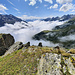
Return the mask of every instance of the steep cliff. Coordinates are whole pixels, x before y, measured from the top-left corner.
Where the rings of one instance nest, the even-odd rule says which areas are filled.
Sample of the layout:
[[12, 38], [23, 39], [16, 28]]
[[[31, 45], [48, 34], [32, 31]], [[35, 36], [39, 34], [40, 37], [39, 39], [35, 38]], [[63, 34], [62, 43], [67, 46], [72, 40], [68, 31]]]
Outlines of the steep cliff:
[[13, 36], [9, 34], [0, 34], [0, 56], [4, 54], [6, 51], [6, 49], [7, 51], [9, 47], [13, 44], [14, 44], [15, 41]]

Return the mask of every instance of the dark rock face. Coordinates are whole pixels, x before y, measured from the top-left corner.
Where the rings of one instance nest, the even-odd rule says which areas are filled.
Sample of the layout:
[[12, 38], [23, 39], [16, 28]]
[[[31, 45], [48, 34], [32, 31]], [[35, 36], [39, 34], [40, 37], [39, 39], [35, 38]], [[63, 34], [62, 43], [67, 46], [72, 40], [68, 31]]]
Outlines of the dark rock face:
[[24, 44], [24, 47], [28, 48], [30, 46], [30, 42], [26, 42], [28, 43]]
[[41, 42], [37, 45], [41, 47], [42, 47], [42, 43]]
[[6, 49], [7, 51], [9, 47], [13, 44], [14, 44], [15, 41], [13, 36], [9, 34], [0, 34], [0, 56], [4, 54], [6, 51]]
[[17, 42], [15, 43], [11, 46], [10, 46], [8, 50], [4, 55], [5, 56], [9, 54], [10, 54], [15, 51], [23, 48], [23, 43], [21, 42]]
[[57, 46], [53, 48], [57, 49], [61, 49], [60, 48], [59, 46]]

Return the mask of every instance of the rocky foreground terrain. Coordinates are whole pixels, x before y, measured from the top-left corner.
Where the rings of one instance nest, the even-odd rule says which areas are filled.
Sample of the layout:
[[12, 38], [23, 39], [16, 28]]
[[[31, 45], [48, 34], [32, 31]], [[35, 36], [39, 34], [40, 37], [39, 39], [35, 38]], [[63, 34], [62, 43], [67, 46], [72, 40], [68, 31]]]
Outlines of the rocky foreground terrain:
[[[15, 42], [17, 43], [13, 43], [13, 45], [11, 44], [11, 45], [3, 55], [1, 53], [5, 49], [0, 49], [1, 52], [0, 52], [1, 56], [0, 57], [0, 75], [75, 75], [75, 49], [68, 49], [62, 48], [58, 46], [54, 47], [46, 47], [42, 46], [42, 43], [39, 43], [38, 46], [30, 46], [30, 42], [29, 42], [25, 44], [24, 44], [21, 42]], [[1, 37], [5, 40], [2, 40], [0, 43], [2, 43], [6, 41], [7, 41], [9, 45], [10, 43], [14, 38], [15, 37], [11, 38], [12, 36], [9, 34], [1, 34], [3, 37], [3, 35], [8, 36], [9, 40], [9, 42], [7, 38], [5, 38]], [[0, 46], [1, 48], [1, 44]]]

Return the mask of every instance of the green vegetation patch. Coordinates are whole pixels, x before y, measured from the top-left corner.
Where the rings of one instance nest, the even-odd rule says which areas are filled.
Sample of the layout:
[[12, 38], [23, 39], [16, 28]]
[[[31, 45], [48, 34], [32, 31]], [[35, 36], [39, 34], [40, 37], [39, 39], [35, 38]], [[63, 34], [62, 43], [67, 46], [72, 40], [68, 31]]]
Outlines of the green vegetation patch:
[[70, 57], [71, 56], [70, 53], [62, 53], [62, 56], [65, 57]]
[[[0, 75], [36, 75], [37, 74], [37, 70], [39, 69], [37, 69], [39, 62], [39, 61], [41, 58], [42, 53], [44, 58], [45, 57], [45, 53], [54, 53], [59, 54], [59, 52], [56, 48], [56, 51], [54, 48], [50, 47], [41, 47], [35, 46], [31, 46], [27, 49], [23, 48], [12, 53], [7, 55], [8, 56], [2, 57], [0, 57]], [[69, 56], [69, 54], [67, 54], [64, 50], [60, 48], [60, 55], [61, 53], [64, 57], [65, 55]], [[61, 63], [62, 64], [64, 64], [63, 59]]]
[[9, 54], [6, 56], [2, 58], [1, 56], [0, 59], [0, 75], [36, 75], [37, 71], [37, 67], [39, 62], [39, 58], [40, 59], [42, 54], [48, 52], [50, 52], [50, 48], [44, 47], [31, 46], [27, 49], [23, 49], [25, 48], [16, 51], [10, 54]]
[[75, 49], [70, 49], [70, 53], [75, 54]]

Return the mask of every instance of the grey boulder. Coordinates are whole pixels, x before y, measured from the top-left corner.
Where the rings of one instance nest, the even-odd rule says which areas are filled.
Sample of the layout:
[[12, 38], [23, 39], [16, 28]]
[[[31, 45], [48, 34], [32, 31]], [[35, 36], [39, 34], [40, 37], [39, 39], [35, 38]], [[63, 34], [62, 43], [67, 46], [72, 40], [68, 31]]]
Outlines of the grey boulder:
[[21, 42], [17, 42], [11, 46], [10, 47], [6, 53], [3, 55], [5, 56], [12, 53], [13, 52], [22, 48], [23, 47], [23, 43]]

